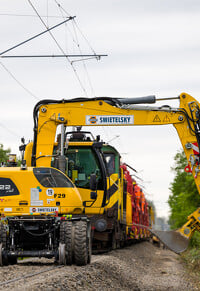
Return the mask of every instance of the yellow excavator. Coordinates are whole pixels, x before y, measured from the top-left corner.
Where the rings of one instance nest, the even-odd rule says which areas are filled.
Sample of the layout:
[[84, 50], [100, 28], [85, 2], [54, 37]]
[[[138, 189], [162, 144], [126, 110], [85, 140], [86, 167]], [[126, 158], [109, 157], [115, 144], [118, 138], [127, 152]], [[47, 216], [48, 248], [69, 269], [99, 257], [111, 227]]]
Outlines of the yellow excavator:
[[[1, 215], [0, 232], [0, 265], [15, 263], [17, 257], [35, 256], [54, 257], [61, 264], [70, 264], [74, 262], [78, 265], [84, 265], [90, 262], [91, 254], [91, 236], [106, 243], [111, 239], [114, 245], [124, 242], [129, 231], [129, 210], [125, 206], [124, 201], [122, 172], [119, 166], [119, 156], [114, 149], [102, 143], [99, 138], [92, 139], [80, 131], [72, 132], [69, 139], [65, 131], [67, 127], [96, 126], [121, 126], [160, 125], [173, 124], [178, 134], [188, 161], [188, 170], [194, 177], [199, 192], [200, 178], [200, 157], [199, 153], [200, 137], [200, 103], [185, 92], [178, 97], [180, 101], [179, 109], [168, 106], [158, 107], [138, 104], [156, 103], [155, 95], [139, 98], [112, 98], [108, 97], [80, 98], [64, 100], [43, 100], [37, 103], [34, 109], [34, 135], [33, 142], [20, 147], [24, 153], [21, 167], [0, 168], [0, 211]], [[188, 222], [179, 230], [166, 232], [152, 231], [172, 250], [179, 253], [185, 250], [191, 237], [195, 230], [200, 231], [200, 209], [198, 209], [188, 217]], [[87, 169], [81, 168], [80, 159], [85, 160], [85, 165], [89, 165]], [[61, 133], [56, 141], [57, 126], [61, 126]], [[109, 173], [109, 163], [113, 159], [114, 163], [113, 170]], [[91, 229], [91, 216], [95, 227]], [[97, 229], [94, 235], [90, 233]]]

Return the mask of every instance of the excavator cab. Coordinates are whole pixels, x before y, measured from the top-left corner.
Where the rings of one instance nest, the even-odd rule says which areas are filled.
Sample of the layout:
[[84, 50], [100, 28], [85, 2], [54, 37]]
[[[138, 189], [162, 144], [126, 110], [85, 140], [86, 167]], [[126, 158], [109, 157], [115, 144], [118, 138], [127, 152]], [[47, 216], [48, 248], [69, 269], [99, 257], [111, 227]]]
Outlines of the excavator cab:
[[[82, 131], [79, 129], [75, 131], [65, 133], [64, 140], [68, 142], [63, 151], [64, 158], [66, 162], [65, 171], [66, 176], [70, 178], [77, 188], [81, 196], [83, 202], [84, 210], [85, 214], [102, 214], [104, 211], [104, 207], [106, 203], [107, 197], [107, 182], [108, 176], [106, 167], [104, 162], [104, 158], [101, 150], [104, 143], [99, 141], [99, 137], [95, 138], [90, 132]], [[56, 157], [59, 153], [60, 149], [60, 138], [58, 135], [57, 142], [54, 146], [53, 155], [51, 163], [51, 167], [59, 168]]]
[[92, 149], [92, 147], [85, 147], [77, 145], [76, 146], [75, 145], [69, 147], [65, 155], [68, 160], [68, 177], [75, 183], [76, 187], [81, 188], [86, 188], [86, 189], [90, 187], [90, 178], [91, 174], [95, 174], [96, 175], [97, 185], [97, 189], [102, 190], [103, 190], [103, 181], [102, 183], [103, 176], [102, 172], [98, 158], [95, 154], [95, 153]]

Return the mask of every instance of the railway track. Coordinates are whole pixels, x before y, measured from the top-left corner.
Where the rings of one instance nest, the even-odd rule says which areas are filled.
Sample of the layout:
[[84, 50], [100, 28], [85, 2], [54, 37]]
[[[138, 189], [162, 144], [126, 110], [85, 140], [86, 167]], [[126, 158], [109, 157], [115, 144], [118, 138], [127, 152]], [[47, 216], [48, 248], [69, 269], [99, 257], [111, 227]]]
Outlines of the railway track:
[[27, 279], [33, 277], [40, 275], [43, 273], [54, 271], [54, 270], [59, 269], [64, 267], [64, 265], [60, 265], [58, 266], [54, 266], [50, 268], [46, 268], [42, 270], [40, 270], [36, 272], [30, 273], [26, 275], [20, 276], [15, 278], [0, 282], [0, 288], [7, 285], [17, 282], [21, 280]]
[[29, 291], [46, 290], [77, 290], [81, 291], [90, 290], [122, 290], [126, 291], [135, 290], [200, 290], [199, 285], [194, 282], [188, 274], [188, 270], [185, 269], [185, 265], [181, 263], [181, 260], [177, 260], [178, 256], [167, 249], [158, 248], [148, 242], [142, 242], [122, 249], [115, 250], [105, 254], [93, 256], [91, 264], [84, 266], [75, 266], [77, 265], [66, 266], [54, 265], [54, 260], [33, 258], [19, 261], [17, 265], [11, 265], [0, 268], [0, 290], [6, 291], [21, 290]]

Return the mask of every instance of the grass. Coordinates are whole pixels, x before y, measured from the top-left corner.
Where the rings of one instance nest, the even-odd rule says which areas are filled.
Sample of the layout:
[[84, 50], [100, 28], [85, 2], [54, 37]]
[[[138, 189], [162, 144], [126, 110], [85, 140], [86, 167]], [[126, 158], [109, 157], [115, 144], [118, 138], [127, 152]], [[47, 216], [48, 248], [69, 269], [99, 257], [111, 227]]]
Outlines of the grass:
[[181, 257], [182, 257], [182, 258], [185, 262], [188, 267], [193, 271], [198, 272], [200, 275], [200, 249], [194, 248], [190, 248], [185, 252], [183, 253]]
[[189, 269], [193, 272], [199, 275], [200, 275], [200, 233], [198, 232], [196, 232], [193, 236], [190, 242], [189, 248], [184, 252], [181, 256], [184, 261]]

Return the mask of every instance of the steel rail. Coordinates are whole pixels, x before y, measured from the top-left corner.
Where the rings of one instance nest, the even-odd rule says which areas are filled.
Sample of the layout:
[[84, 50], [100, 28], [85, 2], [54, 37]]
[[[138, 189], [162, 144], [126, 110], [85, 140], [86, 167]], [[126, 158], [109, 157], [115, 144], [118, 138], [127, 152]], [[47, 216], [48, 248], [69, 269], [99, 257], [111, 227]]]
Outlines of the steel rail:
[[28, 274], [27, 275], [15, 278], [2, 282], [0, 282], [0, 286], [11, 284], [11, 283], [25, 279], [39, 275], [46, 272], [54, 270], [59, 268], [63, 268], [64, 266], [65, 265], [60, 265], [55, 267], [44, 269], [46, 270], [39, 271], [34, 273]]

